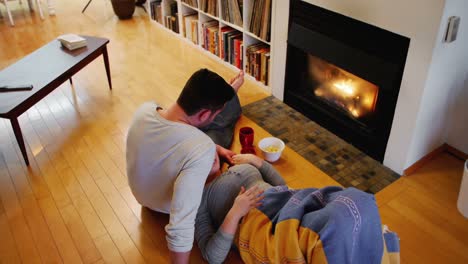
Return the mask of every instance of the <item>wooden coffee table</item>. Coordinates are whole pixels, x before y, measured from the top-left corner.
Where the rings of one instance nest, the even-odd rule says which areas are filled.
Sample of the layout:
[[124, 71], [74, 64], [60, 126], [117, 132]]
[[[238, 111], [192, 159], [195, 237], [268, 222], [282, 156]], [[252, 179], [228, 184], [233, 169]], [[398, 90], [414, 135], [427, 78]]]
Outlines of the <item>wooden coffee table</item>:
[[70, 51], [62, 47], [58, 40], [54, 40], [18, 61], [12, 65], [0, 71], [0, 86], [6, 85], [33, 84], [33, 89], [29, 91], [20, 91], [0, 93], [0, 117], [5, 118], [10, 120], [15, 135], [26, 164], [29, 165], [29, 161], [27, 155], [25, 145], [20, 127], [18, 121], [19, 116], [63, 83], [69, 79], [72, 84], [72, 76], [100, 55], [103, 55], [105, 68], [110, 89], [112, 89], [107, 49], [108, 39], [88, 36], [83, 36], [87, 41], [87, 46], [73, 51]]

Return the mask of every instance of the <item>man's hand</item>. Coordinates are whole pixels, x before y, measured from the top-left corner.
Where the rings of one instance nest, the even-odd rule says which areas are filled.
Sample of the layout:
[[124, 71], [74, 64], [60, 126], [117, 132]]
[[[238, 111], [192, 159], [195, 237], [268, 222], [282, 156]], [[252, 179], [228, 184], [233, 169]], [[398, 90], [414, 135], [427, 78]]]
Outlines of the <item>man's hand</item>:
[[216, 145], [216, 149], [217, 153], [221, 159], [226, 161], [230, 164], [228, 165], [233, 165], [234, 163], [232, 157], [237, 154], [236, 153], [228, 149], [226, 149], [218, 145]]
[[255, 166], [256, 168], [260, 168], [261, 167], [263, 163], [263, 159], [255, 155], [251, 154], [237, 154], [232, 157], [233, 162], [235, 165], [240, 164], [249, 164]]

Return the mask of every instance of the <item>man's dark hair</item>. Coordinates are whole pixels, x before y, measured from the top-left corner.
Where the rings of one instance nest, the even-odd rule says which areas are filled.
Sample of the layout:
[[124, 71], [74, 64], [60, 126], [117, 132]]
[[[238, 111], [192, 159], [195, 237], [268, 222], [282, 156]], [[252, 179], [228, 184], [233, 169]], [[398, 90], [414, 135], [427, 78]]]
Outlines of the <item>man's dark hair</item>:
[[226, 102], [232, 99], [235, 94], [234, 89], [220, 76], [218, 74], [207, 69], [200, 69], [194, 73], [186, 83], [177, 101], [178, 105], [183, 109], [186, 114], [190, 116], [195, 114], [202, 109], [207, 109], [212, 111], [216, 111], [222, 108]]

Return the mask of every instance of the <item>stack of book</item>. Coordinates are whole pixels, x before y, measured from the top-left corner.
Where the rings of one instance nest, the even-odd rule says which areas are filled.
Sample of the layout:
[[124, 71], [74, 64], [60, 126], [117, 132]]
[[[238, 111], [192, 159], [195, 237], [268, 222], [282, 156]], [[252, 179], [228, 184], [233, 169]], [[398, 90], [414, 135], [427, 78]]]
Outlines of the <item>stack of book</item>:
[[162, 0], [154, 0], [150, 2], [150, 10], [151, 18], [161, 24], [163, 24], [162, 13]]
[[202, 45], [204, 49], [218, 56], [219, 56], [220, 52], [219, 47], [219, 25], [218, 21], [214, 20], [210, 20], [210, 21], [203, 22], [201, 25], [202, 30], [202, 34], [203, 40]]
[[266, 41], [270, 41], [271, 14], [271, 0], [254, 0], [252, 8], [252, 11], [250, 15], [250, 20], [249, 31], [258, 36], [262, 39]]
[[78, 35], [74, 34], [65, 34], [63, 35], [62, 35], [57, 38], [62, 45], [63, 46], [69, 50], [74, 50], [83, 47], [87, 45], [87, 43], [86, 39]]
[[246, 57], [247, 61], [246, 66], [246, 72], [255, 78], [266, 85], [270, 84], [269, 83], [269, 79], [270, 57], [270, 47], [263, 43], [258, 43], [247, 47], [246, 52]]
[[198, 44], [198, 16], [195, 12], [195, 14], [187, 14], [183, 16], [183, 32], [186, 38], [193, 42], [194, 44]]
[[210, 14], [217, 17], [218, 15], [218, 11], [217, 4], [218, 0], [200, 0], [200, 10], [201, 10], [206, 13]]
[[172, 2], [170, 5], [170, 15], [167, 15], [165, 18], [165, 26], [171, 30], [177, 33], [179, 33], [179, 29], [178, 14], [177, 2]]
[[197, 2], [197, 0], [183, 0], [181, 1], [191, 6], [196, 8], [198, 7]]
[[224, 20], [234, 24], [242, 27], [243, 23], [242, 15], [243, 5], [243, 0], [221, 0], [221, 9], [223, 21]]
[[220, 49], [221, 53], [219, 54], [220, 58], [229, 63], [235, 66], [241, 70], [243, 66], [243, 44], [242, 33], [230, 27], [226, 26], [221, 28], [220, 35], [221, 42], [220, 43]]
[[165, 17], [165, 24], [166, 28], [167, 28], [175, 32], [175, 33], [179, 33], [178, 24], [178, 16], [177, 16], [170, 15]]

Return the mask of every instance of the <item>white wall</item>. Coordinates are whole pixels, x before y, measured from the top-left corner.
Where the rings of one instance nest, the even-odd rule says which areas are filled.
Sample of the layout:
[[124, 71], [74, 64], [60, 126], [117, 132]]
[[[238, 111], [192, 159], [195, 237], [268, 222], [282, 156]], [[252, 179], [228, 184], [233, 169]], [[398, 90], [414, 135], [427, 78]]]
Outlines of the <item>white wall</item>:
[[[433, 150], [446, 142], [461, 150], [464, 148], [466, 153], [468, 139], [466, 139], [468, 129], [468, 116], [466, 104], [460, 100], [464, 91], [466, 100], [466, 89], [463, 89], [468, 71], [468, 1], [464, 0], [447, 0], [445, 6], [438, 32], [432, 57], [432, 60], [421, 103], [419, 109], [415, 131], [414, 129], [412, 144], [407, 158], [406, 167], [414, 163]], [[442, 41], [445, 34], [449, 16], [461, 16], [458, 35], [456, 41], [449, 43], [445, 43]], [[448, 139], [448, 134], [452, 134], [450, 142]], [[461, 136], [465, 131], [465, 139]]]
[[[355, 0], [351, 1], [333, 0], [305, 0], [305, 1], [365, 22], [410, 38], [411, 40], [392, 127], [384, 160], [384, 164], [400, 174], [423, 151], [419, 149], [429, 141], [440, 142], [439, 138], [444, 132], [433, 133], [424, 125], [416, 125], [419, 120], [426, 121], [427, 115], [418, 115], [421, 106], [427, 107], [433, 96], [429, 96], [423, 101], [423, 97], [433, 54], [437, 39], [444, 8], [445, 0], [395, 0], [391, 1], [385, 0]], [[282, 38], [288, 39], [284, 32], [284, 26], [275, 21], [275, 32], [276, 27], [280, 28], [274, 39], [275, 58], [272, 71], [276, 76], [272, 89], [274, 95], [282, 99], [282, 89], [284, 89], [284, 70], [285, 60], [282, 55], [286, 50], [276, 48], [284, 46]], [[276, 18], [288, 16], [288, 10], [276, 8]], [[413, 143], [416, 128], [420, 132], [419, 136], [424, 138], [422, 142]], [[429, 83], [433, 88], [436, 83], [434, 77]]]
[[447, 143], [452, 146], [468, 154], [468, 73], [465, 72], [465, 79], [453, 92], [452, 110], [450, 114], [451, 120], [448, 133]]
[[453, 44], [457, 44], [452, 48], [460, 50], [460, 54], [452, 68], [457, 69], [458, 74], [456, 78], [457, 82], [451, 92], [452, 96], [450, 101], [451, 105], [450, 118], [450, 124], [448, 128], [447, 143], [465, 153], [468, 153], [468, 1], [462, 0], [451, 0], [450, 3], [454, 2], [453, 6], [448, 6], [446, 10], [455, 14], [460, 14], [461, 19], [460, 23], [459, 32], [457, 39]]

